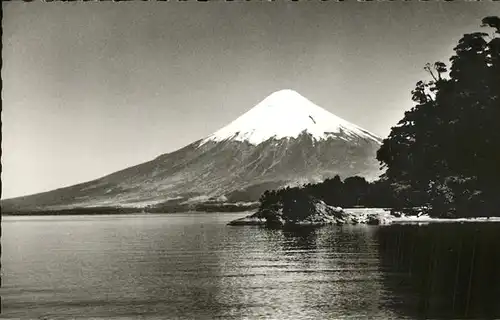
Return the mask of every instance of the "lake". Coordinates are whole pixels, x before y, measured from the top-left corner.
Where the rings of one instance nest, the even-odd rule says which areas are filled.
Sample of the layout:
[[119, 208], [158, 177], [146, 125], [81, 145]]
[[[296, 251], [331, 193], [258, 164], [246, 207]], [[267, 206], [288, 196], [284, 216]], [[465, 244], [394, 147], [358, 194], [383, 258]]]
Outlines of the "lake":
[[31, 319], [357, 319], [361, 318], [400, 319], [428, 318], [451, 319], [464, 318], [491, 319], [500, 317], [500, 223], [486, 223], [374, 226], [333, 226], [276, 230], [247, 226], [226, 226], [227, 222], [245, 215], [245, 213], [189, 213], [161, 215], [2, 217], [2, 318]]

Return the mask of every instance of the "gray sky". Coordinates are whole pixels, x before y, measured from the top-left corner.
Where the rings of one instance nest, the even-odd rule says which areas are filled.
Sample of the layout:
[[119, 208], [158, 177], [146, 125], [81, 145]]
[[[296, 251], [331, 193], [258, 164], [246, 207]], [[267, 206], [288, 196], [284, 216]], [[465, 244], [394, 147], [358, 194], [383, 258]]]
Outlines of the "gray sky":
[[447, 61], [457, 41], [464, 33], [478, 30], [481, 18], [488, 15], [500, 15], [500, 7], [492, 2], [375, 2], [371, 3], [343, 2], [220, 2], [213, 3], [183, 2], [137, 2], [114, 3], [73, 2], [69, 3], [13, 2], [3, 3], [3, 85], [2, 198], [41, 192], [90, 180], [172, 151], [209, 134], [230, 122], [274, 91], [286, 88], [293, 89], [327, 110], [383, 137], [411, 106], [410, 93], [417, 81], [427, 78], [422, 68], [426, 62]]

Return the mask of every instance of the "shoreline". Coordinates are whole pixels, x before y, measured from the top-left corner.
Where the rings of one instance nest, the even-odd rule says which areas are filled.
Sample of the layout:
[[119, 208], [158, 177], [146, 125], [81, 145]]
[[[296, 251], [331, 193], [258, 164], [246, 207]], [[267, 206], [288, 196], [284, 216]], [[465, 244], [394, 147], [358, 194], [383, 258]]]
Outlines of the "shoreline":
[[8, 211], [2, 211], [1, 216], [63, 216], [86, 215], [117, 215], [140, 214], [148, 215], [149, 214], [170, 214], [190, 212], [208, 213], [213, 212], [225, 212], [230, 213], [247, 212], [256, 210], [255, 205], [240, 206], [236, 205], [222, 205], [219, 207], [211, 205], [211, 206], [194, 207], [186, 206], [159, 208], [146, 208], [116, 207], [76, 208], [44, 210]]
[[252, 210], [238, 211], [207, 211], [185, 210], [187, 211], [163, 212], [143, 212], [139, 211], [127, 212], [106, 212], [84, 213], [42, 213], [38, 212], [22, 213], [3, 213], [0, 215], [4, 217], [11, 216], [27, 216], [25, 217], [32, 216], [42, 217], [45, 216], [53, 216], [51, 217], [60, 216], [109, 216], [132, 215], [145, 215], [143, 216], [152, 215], [170, 215], [186, 213], [206, 214], [207, 213], [225, 213], [232, 214], [243, 213], [241, 214], [252, 212]]
[[[43, 217], [72, 216], [114, 216], [141, 215], [145, 216], [152, 215], [168, 215], [188, 213], [195, 214], [220, 213], [242, 214], [255, 213], [255, 209], [244, 209], [235, 211], [215, 210], [184, 210], [172, 211], [168, 210], [164, 211], [143, 211], [142, 209], [122, 208], [95, 208], [83, 208], [79, 209], [68, 209], [53, 211], [8, 212], [2, 212], [1, 217]], [[500, 216], [484, 217], [456, 218], [434, 218], [427, 215], [405, 215], [403, 214], [399, 217], [395, 216], [391, 217], [390, 223], [380, 225], [403, 224], [419, 224], [442, 223], [469, 223], [500, 222]], [[359, 214], [363, 215], [371, 212], [388, 213], [392, 209], [384, 208], [344, 208], [345, 212], [353, 214]], [[260, 225], [260, 223], [253, 223], [253, 225]]]
[[377, 225], [382, 226], [410, 224], [424, 225], [434, 223], [471, 223], [500, 222], [500, 216], [485, 217], [435, 218], [425, 214], [405, 214], [401, 212], [391, 213], [391, 209], [371, 208], [337, 208], [336, 211], [330, 212], [326, 209], [332, 210], [333, 208], [323, 204], [324, 208], [316, 207], [316, 213], [301, 220], [295, 221], [282, 216], [281, 210], [275, 211], [272, 215], [272, 220], [268, 221], [269, 218], [259, 212], [229, 222], [228, 225], [233, 226], [269, 226], [269, 224], [283, 226], [287, 225], [300, 226], [351, 225]]

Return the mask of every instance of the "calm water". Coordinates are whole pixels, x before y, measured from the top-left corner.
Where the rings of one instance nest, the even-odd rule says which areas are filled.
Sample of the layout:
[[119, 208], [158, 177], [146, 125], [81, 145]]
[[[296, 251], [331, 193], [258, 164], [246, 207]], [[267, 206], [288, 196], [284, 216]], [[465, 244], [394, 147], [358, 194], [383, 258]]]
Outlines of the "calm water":
[[500, 318], [500, 223], [376, 227], [372, 226], [326, 227], [311, 229], [269, 230], [256, 227], [229, 227], [226, 223], [245, 214], [198, 214], [115, 216], [29, 217], [3, 217], [2, 226], [2, 318], [30, 319], [218, 319], [355, 319], [474, 318], [479, 319]]

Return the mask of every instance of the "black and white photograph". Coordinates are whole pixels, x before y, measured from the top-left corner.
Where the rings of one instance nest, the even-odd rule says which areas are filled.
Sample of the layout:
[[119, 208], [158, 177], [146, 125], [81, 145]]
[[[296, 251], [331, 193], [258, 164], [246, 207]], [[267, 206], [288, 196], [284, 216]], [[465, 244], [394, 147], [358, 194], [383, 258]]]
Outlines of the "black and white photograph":
[[500, 319], [500, 1], [391, 1], [321, 0], [47, 1], [2, 1], [1, 252], [0, 319], [78, 320], [249, 319], [295, 320], [390, 319]]

